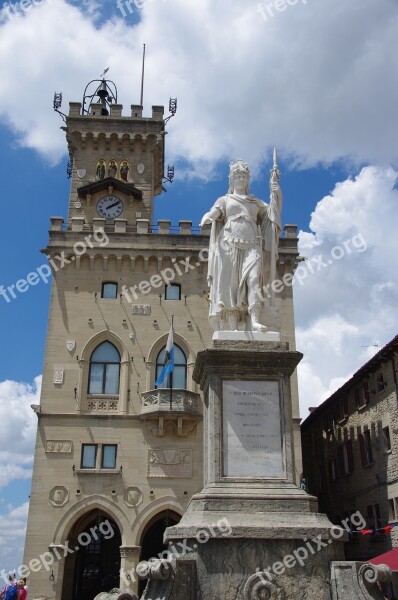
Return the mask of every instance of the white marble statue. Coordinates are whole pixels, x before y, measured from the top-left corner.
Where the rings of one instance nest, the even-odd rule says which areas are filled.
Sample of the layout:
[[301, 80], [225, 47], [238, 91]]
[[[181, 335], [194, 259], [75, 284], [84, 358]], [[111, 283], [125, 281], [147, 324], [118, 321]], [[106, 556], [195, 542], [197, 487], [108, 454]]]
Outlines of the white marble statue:
[[[274, 150], [274, 165], [271, 170], [270, 185], [270, 201], [269, 205], [249, 193], [250, 172], [246, 163], [241, 160], [230, 164], [229, 187], [228, 193], [217, 200], [209, 212], [204, 215], [200, 225], [212, 224], [209, 249], [208, 278], [210, 289], [209, 319], [214, 330], [224, 330], [237, 331], [241, 322], [241, 329], [264, 333], [267, 329], [260, 321], [260, 313], [265, 299], [261, 290], [275, 279], [275, 268], [278, 255], [278, 242], [281, 229], [281, 219], [282, 197], [279, 185], [280, 173], [278, 168], [276, 150]], [[271, 307], [274, 300], [271, 296]]]

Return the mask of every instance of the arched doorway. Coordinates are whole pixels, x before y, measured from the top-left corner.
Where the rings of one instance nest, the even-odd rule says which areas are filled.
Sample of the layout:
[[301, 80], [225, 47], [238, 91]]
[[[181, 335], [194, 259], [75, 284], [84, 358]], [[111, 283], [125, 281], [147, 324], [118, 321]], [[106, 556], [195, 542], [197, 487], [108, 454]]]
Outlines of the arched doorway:
[[121, 536], [120, 531], [115, 521], [102, 511], [94, 510], [84, 515], [76, 522], [69, 535], [69, 548], [76, 550], [73, 554], [69, 554], [65, 561], [62, 600], [93, 600], [96, 595], [103, 591], [109, 591], [113, 588], [119, 587], [120, 577], [120, 556]]
[[[158, 558], [162, 552], [168, 549], [168, 545], [163, 543], [163, 536], [166, 528], [176, 524], [180, 521], [181, 517], [179, 514], [171, 510], [164, 510], [153, 517], [146, 526], [142, 534], [141, 549], [142, 547], [140, 561], [147, 560], [151, 558]], [[140, 580], [139, 587], [139, 593], [141, 595], [146, 585], [146, 580]]]

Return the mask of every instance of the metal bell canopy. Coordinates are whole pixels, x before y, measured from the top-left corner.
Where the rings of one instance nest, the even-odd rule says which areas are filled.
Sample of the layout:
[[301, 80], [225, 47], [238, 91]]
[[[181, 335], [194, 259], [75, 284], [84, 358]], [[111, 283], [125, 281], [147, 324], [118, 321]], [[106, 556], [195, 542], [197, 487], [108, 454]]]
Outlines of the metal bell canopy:
[[110, 113], [110, 107], [112, 103], [117, 104], [117, 88], [114, 82], [104, 78], [109, 69], [110, 68], [106, 68], [101, 76], [101, 79], [96, 79], [89, 82], [84, 91], [82, 106], [82, 115], [89, 114], [90, 105], [98, 98], [99, 102], [102, 106], [101, 111], [101, 116], [108, 116]]

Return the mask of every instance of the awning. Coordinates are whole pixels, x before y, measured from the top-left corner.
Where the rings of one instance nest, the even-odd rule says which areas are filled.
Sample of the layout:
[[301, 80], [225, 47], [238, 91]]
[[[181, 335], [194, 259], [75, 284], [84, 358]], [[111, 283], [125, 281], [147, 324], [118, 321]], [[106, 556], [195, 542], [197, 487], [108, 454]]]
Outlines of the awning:
[[374, 565], [386, 564], [393, 571], [398, 571], [398, 547], [389, 551], [366, 561]]

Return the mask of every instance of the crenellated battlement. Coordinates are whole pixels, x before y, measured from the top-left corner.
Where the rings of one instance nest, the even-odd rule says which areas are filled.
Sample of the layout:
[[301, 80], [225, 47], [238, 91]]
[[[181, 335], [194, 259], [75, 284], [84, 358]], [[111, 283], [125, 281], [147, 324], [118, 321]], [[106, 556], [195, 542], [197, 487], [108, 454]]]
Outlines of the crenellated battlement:
[[[126, 219], [115, 218], [111, 223], [102, 218], [94, 218], [91, 225], [85, 222], [84, 217], [73, 217], [70, 224], [65, 223], [63, 216], [54, 216], [50, 218], [50, 227], [49, 232], [65, 232], [70, 231], [76, 233], [94, 231], [101, 229], [107, 233], [113, 233], [120, 234], [127, 233], [148, 234], [171, 235], [198, 235], [209, 236], [211, 228], [209, 224], [202, 227], [192, 227], [192, 220], [179, 220], [178, 226], [171, 224], [171, 220], [165, 219], [159, 219], [156, 225], [151, 225], [149, 219], [137, 219], [135, 227], [128, 226]], [[281, 251], [286, 250], [291, 247], [297, 250], [297, 225], [293, 224], [286, 224], [280, 239]]]
[[130, 116], [123, 115], [123, 104], [112, 104], [110, 107], [110, 115], [105, 116], [101, 114], [102, 107], [101, 103], [91, 103], [89, 107], [89, 115], [82, 114], [82, 102], [69, 102], [69, 117], [85, 119], [88, 117], [86, 116], [100, 118], [107, 122], [115, 118], [120, 118], [132, 120], [139, 119], [143, 119], [149, 121], [159, 121], [163, 122], [164, 116], [164, 106], [158, 105], [152, 105], [152, 117], [142, 117], [143, 110], [143, 105], [132, 104], [130, 108]]
[[78, 233], [102, 230], [110, 234], [132, 234], [130, 233], [145, 234], [174, 235], [199, 235], [210, 236], [210, 226], [198, 227], [192, 227], [192, 220], [180, 220], [178, 226], [172, 226], [171, 221], [162, 219], [158, 220], [157, 225], [151, 225], [150, 220], [145, 218], [137, 219], [134, 226], [129, 225], [127, 219], [117, 218], [109, 222], [102, 218], [94, 218], [92, 224], [88, 224], [82, 216], [72, 217], [69, 224], [65, 223], [63, 217], [59, 216], [50, 217], [50, 234], [53, 232], [73, 232]]

